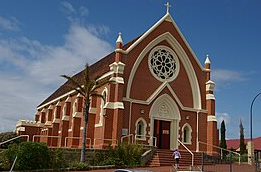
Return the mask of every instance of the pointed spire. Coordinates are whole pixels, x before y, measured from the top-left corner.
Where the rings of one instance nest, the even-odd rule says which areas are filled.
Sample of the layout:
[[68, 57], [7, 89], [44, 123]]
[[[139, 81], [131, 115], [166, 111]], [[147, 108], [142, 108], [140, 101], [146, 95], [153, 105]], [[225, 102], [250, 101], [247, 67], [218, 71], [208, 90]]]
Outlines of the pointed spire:
[[211, 62], [209, 58], [209, 54], [207, 54], [206, 57], [205, 64], [211, 64]]
[[119, 32], [118, 37], [116, 41], [116, 43], [120, 43], [123, 44], [122, 37], [121, 36], [121, 32]]
[[206, 75], [207, 73], [206, 77], [206, 81], [209, 81], [210, 79], [211, 65], [210, 58], [209, 60], [209, 56], [207, 53], [206, 57], [205, 64]]

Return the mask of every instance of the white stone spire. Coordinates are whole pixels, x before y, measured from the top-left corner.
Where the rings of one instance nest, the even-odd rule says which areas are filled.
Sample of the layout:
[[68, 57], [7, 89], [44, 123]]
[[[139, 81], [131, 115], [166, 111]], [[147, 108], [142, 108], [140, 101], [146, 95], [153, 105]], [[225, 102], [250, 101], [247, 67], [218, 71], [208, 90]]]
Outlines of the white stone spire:
[[207, 53], [206, 57], [205, 64], [211, 64], [211, 62], [209, 58], [209, 55]]
[[117, 37], [116, 43], [120, 43], [123, 44], [123, 41], [121, 36], [121, 32], [119, 32], [118, 39]]

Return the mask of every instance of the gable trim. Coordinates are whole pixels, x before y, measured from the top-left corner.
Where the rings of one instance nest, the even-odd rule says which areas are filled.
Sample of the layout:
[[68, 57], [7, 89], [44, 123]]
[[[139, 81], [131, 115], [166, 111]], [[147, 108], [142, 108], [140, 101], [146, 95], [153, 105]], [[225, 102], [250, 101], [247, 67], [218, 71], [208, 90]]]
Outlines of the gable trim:
[[123, 102], [124, 101], [132, 103], [142, 104], [147, 105], [151, 104], [157, 97], [161, 92], [163, 89], [167, 87], [171, 94], [174, 98], [174, 99], [180, 108], [185, 111], [198, 112], [207, 113], [207, 110], [201, 109], [197, 109], [189, 107], [185, 107], [181, 102], [175, 92], [171, 87], [168, 82], [164, 82], [157, 88], [147, 100], [141, 100], [129, 98], [123, 98]]
[[126, 50], [121, 50], [123, 49], [118, 50], [118, 49], [114, 52], [120, 52], [124, 54], [128, 54], [131, 51], [143, 40], [153, 31], [162, 23], [165, 21], [170, 22], [171, 22], [176, 29], [179, 34], [187, 47], [192, 54], [193, 58], [195, 59], [197, 63], [200, 67], [203, 72], [205, 70], [201, 63], [199, 61], [191, 47], [189, 45], [182, 33], [173, 19], [169, 13], [167, 13], [157, 22], [148, 30], [138, 39]]
[[175, 38], [168, 32], [165, 33], [159, 36], [149, 43], [142, 51], [136, 60], [131, 71], [128, 81], [127, 89], [126, 94], [126, 98], [130, 98], [130, 93], [133, 79], [137, 70], [139, 65], [147, 53], [156, 45], [164, 40], [166, 40], [175, 51], [179, 58], [179, 59], [182, 63], [183, 64], [188, 75], [189, 80], [192, 91], [193, 99], [193, 108], [196, 109], [201, 109], [201, 95], [199, 87], [199, 85], [196, 74], [190, 61], [187, 55], [184, 50]]

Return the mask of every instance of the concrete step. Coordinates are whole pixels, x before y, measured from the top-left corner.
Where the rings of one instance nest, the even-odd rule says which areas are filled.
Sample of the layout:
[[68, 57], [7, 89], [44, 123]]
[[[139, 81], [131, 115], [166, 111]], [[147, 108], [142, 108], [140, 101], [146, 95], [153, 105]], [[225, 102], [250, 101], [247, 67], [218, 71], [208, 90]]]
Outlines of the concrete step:
[[[176, 163], [172, 156], [173, 151], [170, 150], [158, 149], [154, 155], [153, 159], [149, 161], [151, 162], [148, 163], [149, 166], [159, 167], [157, 166], [170, 166]], [[189, 152], [181, 150], [180, 153], [181, 153], [180, 166], [191, 166], [192, 156]], [[197, 152], [193, 152], [194, 154], [194, 165], [201, 165], [201, 153]]]

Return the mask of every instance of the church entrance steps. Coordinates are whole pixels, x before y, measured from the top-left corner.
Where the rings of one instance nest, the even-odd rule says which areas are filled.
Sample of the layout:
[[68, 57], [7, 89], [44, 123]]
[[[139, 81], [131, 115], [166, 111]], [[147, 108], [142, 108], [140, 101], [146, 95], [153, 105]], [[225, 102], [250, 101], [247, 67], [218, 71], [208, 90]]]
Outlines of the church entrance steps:
[[[167, 166], [171, 166], [176, 163], [175, 162], [172, 156], [173, 151], [172, 150], [162, 149], [158, 149], [155, 153], [152, 159], [148, 162], [148, 166], [152, 167]], [[192, 164], [192, 155], [188, 152], [184, 150], [180, 150], [181, 157], [180, 162], [180, 169], [181, 167], [185, 167], [188, 169], [187, 167], [190, 167]], [[200, 152], [193, 152], [194, 154], [194, 166], [199, 166], [201, 165], [202, 153]]]

